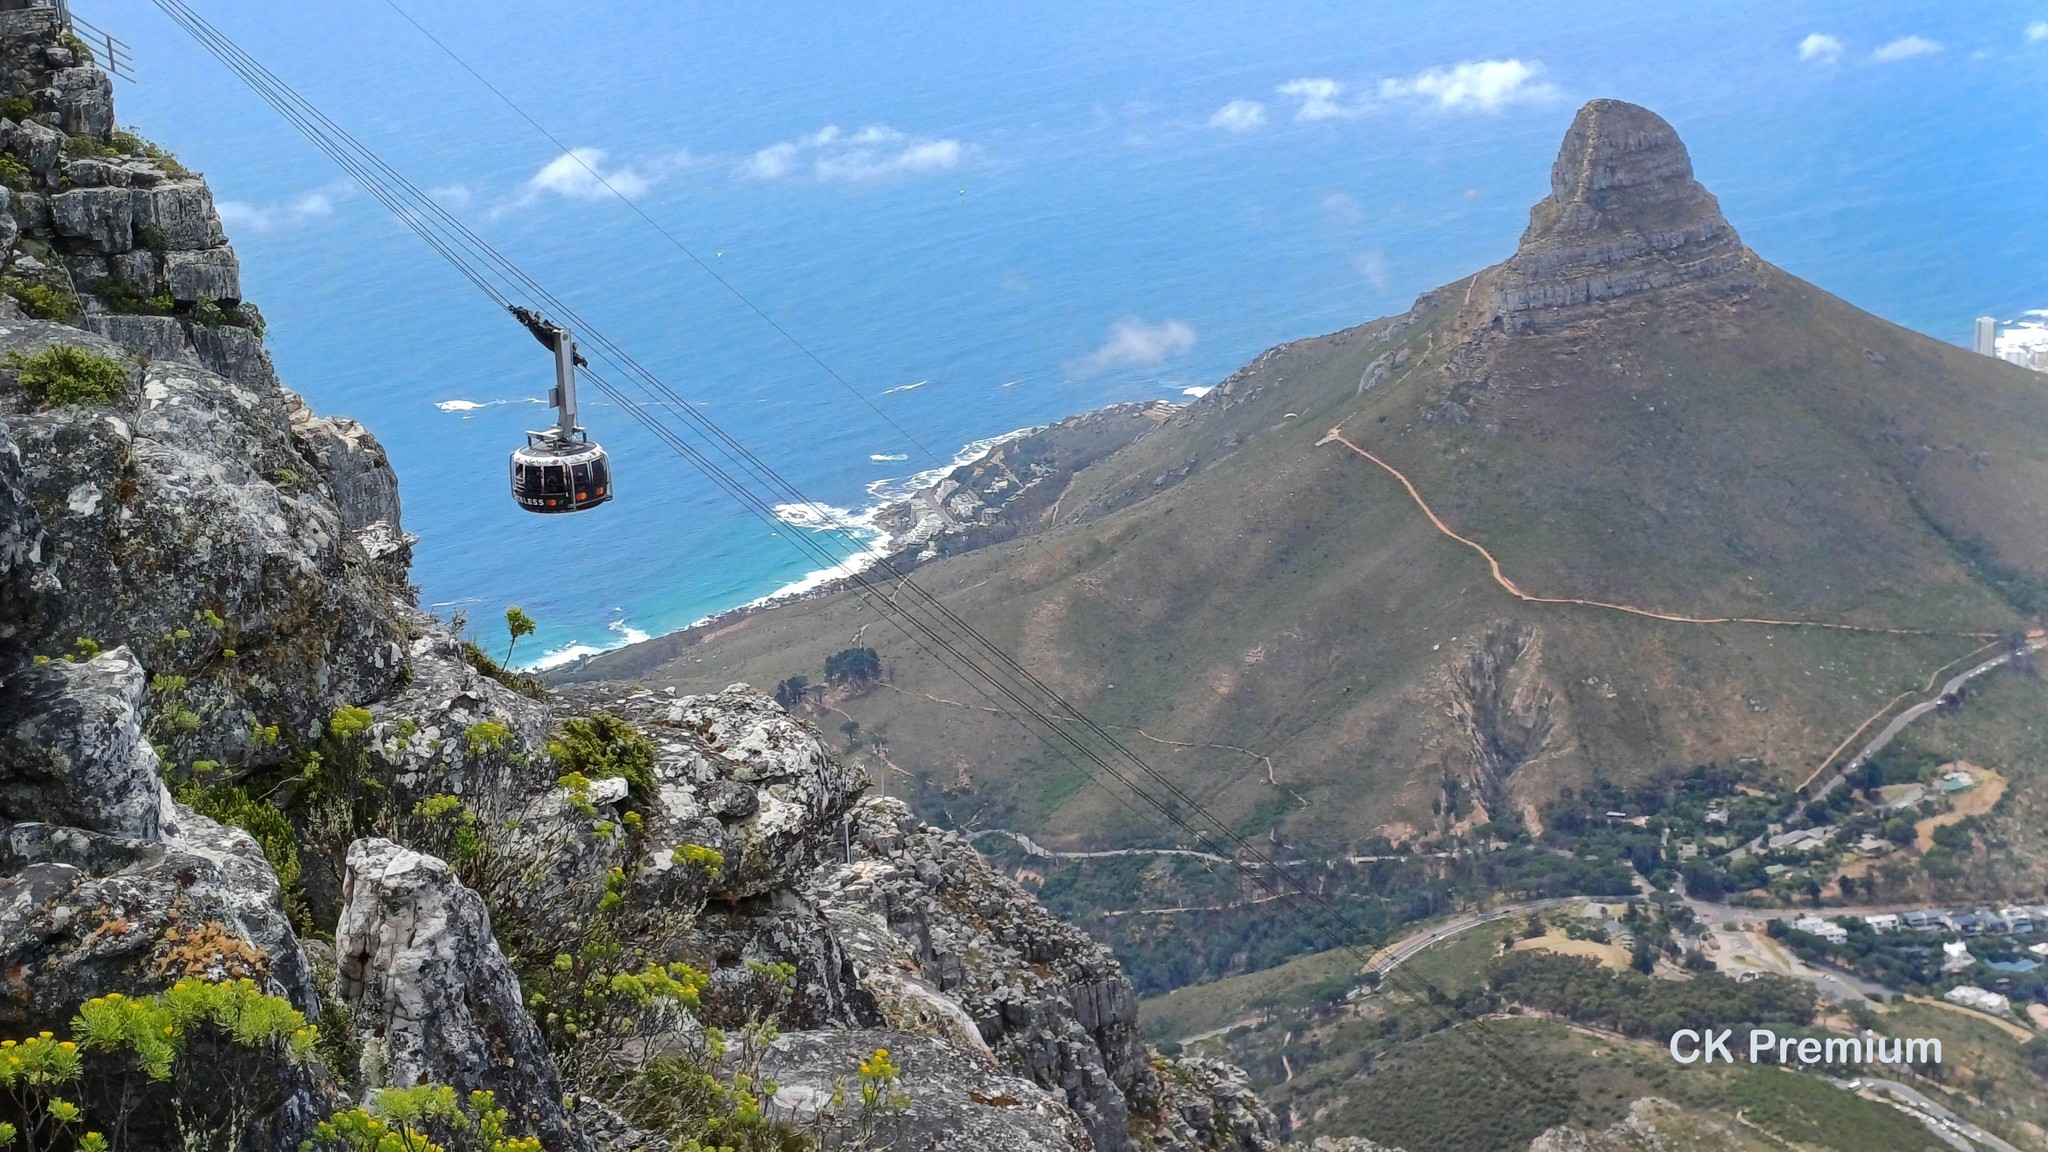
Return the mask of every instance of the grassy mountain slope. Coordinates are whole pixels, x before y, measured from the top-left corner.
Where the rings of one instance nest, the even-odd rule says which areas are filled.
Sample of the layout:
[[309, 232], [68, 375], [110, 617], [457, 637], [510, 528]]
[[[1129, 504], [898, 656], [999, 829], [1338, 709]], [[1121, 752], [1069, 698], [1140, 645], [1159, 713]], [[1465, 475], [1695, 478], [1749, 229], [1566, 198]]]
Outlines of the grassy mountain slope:
[[[1410, 314], [1274, 349], [1141, 440], [1076, 474], [1035, 534], [924, 566], [914, 578], [1161, 770], [1244, 830], [1329, 846], [1408, 838], [1518, 810], [1597, 775], [1620, 780], [1715, 759], [1799, 778], [1880, 706], [1984, 642], [1964, 635], [2026, 627], [2048, 588], [2048, 391], [2039, 375], [1940, 344], [1859, 311], [1742, 250], [1660, 119], [1599, 101], [1581, 115], [1523, 244], [1509, 261], [1422, 297]], [[855, 640], [881, 650], [891, 681], [829, 705], [878, 736], [928, 812], [1094, 843], [1158, 840], [1159, 834], [843, 593], [595, 661], [591, 673], [702, 689], [806, 673]], [[1495, 583], [1482, 556], [1438, 531], [1392, 475], [1324, 434], [1340, 424], [1347, 439], [1405, 473], [1444, 522], [1492, 551], [1511, 580], [1531, 595], [1588, 598], [1688, 616], [1749, 616], [1924, 630], [1926, 635], [1664, 622], [1592, 607], [1526, 603]]]

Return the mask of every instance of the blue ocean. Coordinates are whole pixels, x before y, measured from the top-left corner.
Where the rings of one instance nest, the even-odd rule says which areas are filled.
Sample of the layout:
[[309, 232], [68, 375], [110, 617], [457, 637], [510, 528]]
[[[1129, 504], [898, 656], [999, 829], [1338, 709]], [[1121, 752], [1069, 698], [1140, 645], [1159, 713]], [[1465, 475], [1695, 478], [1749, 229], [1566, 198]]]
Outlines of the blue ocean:
[[[1744, 240], [1768, 259], [1877, 314], [1945, 341], [1967, 342], [1973, 318], [2048, 307], [2048, 3], [1612, 5], [1608, 3], [1434, 3], [831, 3], [733, 4], [405, 0], [397, 3], [577, 154], [568, 157], [381, 0], [335, 5], [199, 0], [203, 13], [820, 504], [855, 515], [889, 485], [945, 464], [970, 443], [1117, 401], [1192, 396], [1270, 345], [1403, 310], [1415, 295], [1510, 253], [1575, 108], [1594, 96], [1634, 100], [1669, 118]], [[795, 545], [820, 517], [800, 508], [764, 524], [597, 395], [585, 397], [584, 420], [614, 455], [617, 501], [573, 519], [522, 514], [505, 493], [505, 454], [547, 418], [548, 355], [144, 0], [73, 0], [74, 10], [133, 45], [137, 81], [116, 85], [121, 117], [210, 177], [284, 380], [321, 411], [359, 417], [381, 437], [399, 471], [423, 600], [502, 644], [501, 610], [517, 603], [541, 623], [517, 662], [556, 660], [666, 631], [801, 582], [821, 565]], [[633, 200], [846, 382], [851, 392], [610, 194], [592, 171]]]

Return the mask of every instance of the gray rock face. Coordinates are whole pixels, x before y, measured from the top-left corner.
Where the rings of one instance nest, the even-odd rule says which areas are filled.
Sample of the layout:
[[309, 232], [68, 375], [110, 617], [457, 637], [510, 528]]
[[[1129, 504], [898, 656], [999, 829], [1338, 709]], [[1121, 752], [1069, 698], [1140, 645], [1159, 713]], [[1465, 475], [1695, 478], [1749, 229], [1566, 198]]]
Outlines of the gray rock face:
[[[838, 1030], [784, 1034], [774, 1042], [762, 1064], [763, 1074], [780, 1086], [772, 1104], [779, 1116], [805, 1123], [818, 1122], [830, 1140], [868, 1134], [872, 1146], [902, 1152], [1090, 1152], [1089, 1137], [1058, 1096], [1027, 1080], [997, 1071], [987, 1059], [925, 1037], [884, 1031]], [[899, 1108], [885, 1109], [864, 1124], [859, 1116], [856, 1070], [876, 1049], [885, 1049], [902, 1074], [895, 1087], [908, 1101]], [[843, 1084], [851, 1103], [832, 1104], [833, 1092]]]
[[[26, 452], [26, 489], [44, 524], [43, 565], [56, 590], [31, 645], [54, 653], [83, 635], [105, 646], [128, 644], [152, 673], [185, 677], [182, 705], [201, 718], [200, 729], [170, 740], [180, 758], [240, 763], [262, 756], [248, 735], [259, 724], [310, 735], [335, 707], [377, 698], [398, 678], [405, 650], [388, 588], [374, 574], [311, 462], [294, 442], [283, 392], [233, 382], [181, 360], [162, 360], [136, 371], [139, 396], [112, 409], [64, 407], [14, 416], [13, 433]], [[0, 348], [30, 352], [63, 343], [122, 358], [122, 349], [76, 329], [33, 321], [0, 321]], [[0, 380], [0, 405], [25, 402], [9, 383]]]
[[1171, 1138], [1161, 1144], [1214, 1152], [1280, 1152], [1277, 1120], [1251, 1087], [1243, 1070], [1219, 1061], [1190, 1057], [1162, 1061], [1160, 1081], [1165, 1093], [1163, 1116]]
[[156, 840], [168, 798], [158, 775], [159, 759], [141, 731], [146, 676], [132, 653], [123, 647], [80, 664], [61, 660], [24, 670], [0, 682], [6, 691], [0, 697], [0, 822], [42, 821], [137, 840]]
[[57, 194], [49, 200], [52, 219], [58, 235], [84, 242], [101, 253], [124, 253], [134, 247], [133, 197], [127, 189], [115, 187], [77, 189]]
[[382, 521], [394, 529], [402, 529], [397, 479], [380, 444], [359, 422], [342, 418], [315, 416], [299, 397], [287, 394], [292, 434], [299, 446], [325, 479], [346, 528], [354, 531]]
[[39, 586], [47, 582], [38, 579], [45, 535], [40, 516], [29, 498], [21, 453], [6, 422], [0, 419], [0, 653], [18, 645], [17, 636], [33, 627], [31, 622], [38, 613]]
[[1551, 329], [1569, 323], [1581, 308], [1618, 298], [1686, 286], [1706, 297], [1736, 296], [1754, 285], [1751, 258], [1711, 195], [1694, 178], [1687, 150], [1669, 124], [1648, 109], [1614, 100], [1594, 100], [1579, 110], [1552, 169], [1551, 194], [1531, 209], [1531, 221], [1515, 256], [1498, 268], [1493, 287], [1493, 310], [1498, 325], [1510, 331]]
[[239, 263], [232, 249], [223, 245], [196, 251], [172, 251], [163, 257], [162, 285], [175, 301], [185, 303], [208, 300], [227, 305], [238, 305], [242, 297], [239, 275]]
[[[959, 836], [919, 824], [898, 800], [867, 800], [853, 812], [854, 862], [821, 875], [814, 888], [834, 923], [845, 935], [865, 938], [869, 961], [855, 968], [867, 991], [907, 1023], [921, 1013], [947, 1013], [922, 991], [929, 988], [958, 1003], [1001, 1066], [1062, 1094], [1082, 1120], [1098, 1152], [1129, 1148], [1132, 1115], [1156, 1112], [1160, 1090], [1140, 1037], [1136, 996], [1113, 956], [1085, 935], [1055, 918], [1007, 879], [995, 873]], [[873, 962], [887, 955], [872, 926], [877, 920], [900, 939], [919, 976], [917, 985]]]
[[0, 1033], [63, 1027], [79, 1002], [111, 989], [146, 994], [186, 976], [258, 978], [310, 1015], [318, 1013], [309, 968], [283, 912], [277, 878], [253, 838], [174, 805], [156, 774], [156, 759], [142, 733], [140, 668], [124, 649], [76, 665], [60, 661], [14, 674], [0, 688], [0, 874]]
[[461, 1091], [489, 1090], [552, 1152], [590, 1149], [590, 1144], [564, 1109], [562, 1084], [537, 1028], [525, 1012], [518, 981], [493, 937], [483, 899], [460, 884], [447, 864], [380, 839], [358, 841], [349, 851], [345, 904], [336, 933], [337, 994], [354, 1008], [353, 1027], [382, 1048], [384, 1074], [390, 1085], [447, 1084]]

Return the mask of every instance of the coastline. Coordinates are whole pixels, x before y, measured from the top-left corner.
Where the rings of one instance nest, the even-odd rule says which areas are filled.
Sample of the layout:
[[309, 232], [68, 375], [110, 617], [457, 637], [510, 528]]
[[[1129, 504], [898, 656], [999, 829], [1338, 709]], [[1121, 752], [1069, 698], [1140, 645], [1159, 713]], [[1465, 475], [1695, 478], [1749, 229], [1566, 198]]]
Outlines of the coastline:
[[[834, 534], [871, 534], [861, 547], [834, 565], [808, 573], [752, 601], [699, 618], [684, 627], [656, 635], [623, 627], [624, 642], [601, 650], [578, 644], [550, 653], [526, 670], [563, 684], [627, 674], [640, 660], [622, 654], [641, 653], [665, 660], [668, 653], [698, 644], [753, 616], [790, 604], [832, 595], [857, 586], [856, 576], [884, 564], [904, 575], [931, 560], [1014, 538], [1037, 512], [1053, 502], [1045, 493], [1064, 486], [1079, 469], [1136, 439], [1186, 405], [1164, 400], [1119, 403], [1072, 416], [1052, 424], [1024, 428], [969, 442], [945, 465], [866, 485], [872, 501], [858, 512], [820, 504], [776, 506], [776, 518], [792, 529]], [[1004, 451], [1015, 444], [1025, 448], [1014, 461]]]

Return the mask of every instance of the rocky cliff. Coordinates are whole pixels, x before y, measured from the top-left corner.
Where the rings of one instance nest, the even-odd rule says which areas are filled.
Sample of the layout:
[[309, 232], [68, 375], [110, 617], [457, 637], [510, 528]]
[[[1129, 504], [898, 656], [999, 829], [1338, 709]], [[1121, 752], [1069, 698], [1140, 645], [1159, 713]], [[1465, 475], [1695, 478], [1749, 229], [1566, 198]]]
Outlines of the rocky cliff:
[[1275, 1122], [1232, 1068], [1157, 1058], [1139, 1040], [1134, 995], [1113, 955], [1046, 913], [959, 840], [877, 800], [811, 729], [744, 685], [704, 697], [633, 691], [559, 698], [496, 666], [414, 601], [395, 478], [372, 434], [353, 422], [317, 416], [276, 380], [204, 180], [115, 123], [108, 81], [50, 7], [32, 4], [0, 16], [0, 787], [0, 1037], [22, 1038], [84, 1115], [75, 1123], [37, 1091], [0, 1104], [0, 1123], [41, 1124], [69, 1148], [91, 1124], [121, 1149], [343, 1147], [364, 1125], [411, 1126], [451, 1143], [500, 1126], [552, 1152], [689, 1146], [1040, 1149], [1273, 1149]]
[[1733, 297], [1756, 286], [1754, 261], [1721, 213], [1716, 198], [1695, 180], [1687, 149], [1669, 124], [1650, 110], [1616, 100], [1595, 100], [1582, 107], [1568, 130], [1551, 174], [1551, 194], [1533, 207], [1529, 226], [1514, 256], [1494, 271], [1492, 288], [1494, 321], [1508, 331], [1556, 328], [1592, 314], [1588, 308], [1629, 296], [1682, 288], [1692, 300]]

